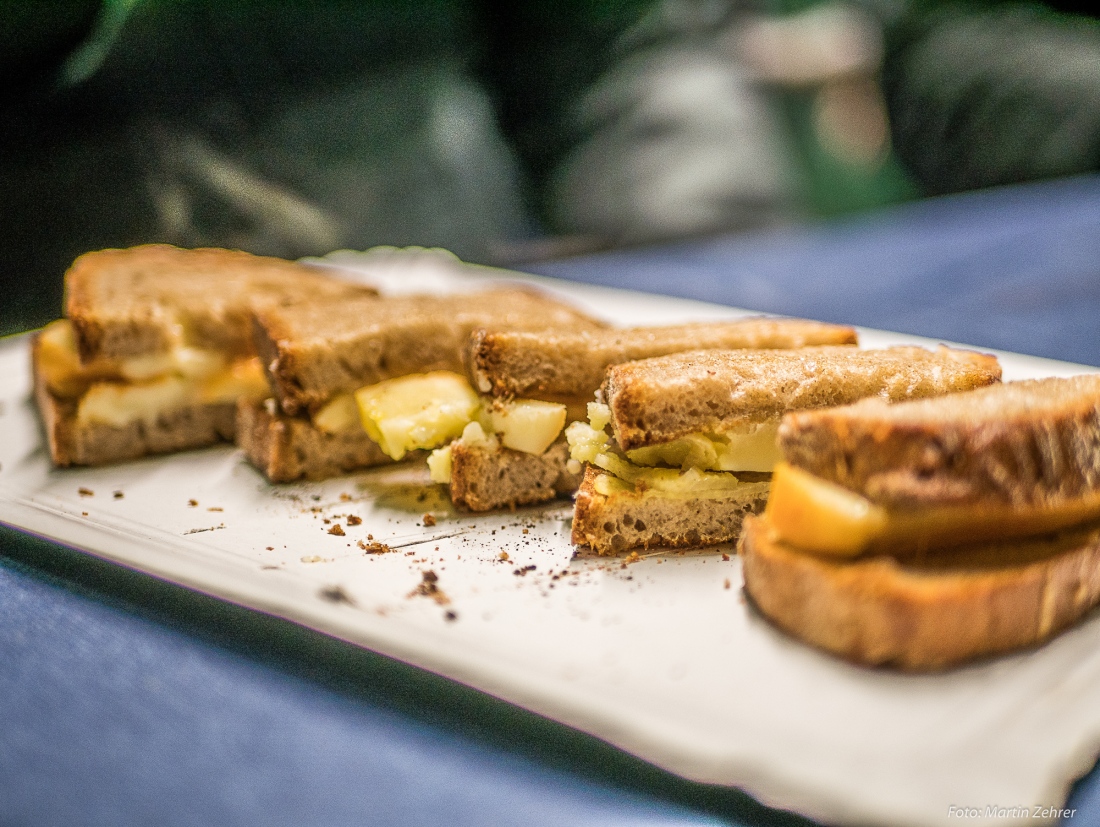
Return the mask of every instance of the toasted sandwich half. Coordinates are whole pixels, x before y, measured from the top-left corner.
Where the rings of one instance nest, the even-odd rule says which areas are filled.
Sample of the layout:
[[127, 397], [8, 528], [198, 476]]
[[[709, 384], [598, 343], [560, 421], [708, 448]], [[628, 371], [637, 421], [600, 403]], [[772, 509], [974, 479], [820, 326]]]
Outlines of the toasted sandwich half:
[[480, 422], [431, 457], [434, 480], [449, 484], [452, 501], [476, 511], [543, 502], [577, 491], [581, 476], [568, 466], [569, 455], [563, 432], [565, 424], [585, 417], [586, 406], [600, 385], [610, 364], [702, 348], [794, 348], [820, 344], [856, 345], [856, 332], [849, 327], [795, 319], [748, 318], [739, 320], [670, 326], [546, 333], [481, 329], [472, 335], [466, 348], [466, 365], [472, 385], [482, 394]]
[[940, 398], [888, 406], [876, 401], [787, 416], [778, 434], [784, 462], [776, 467], [771, 499], [762, 517], [747, 521], [740, 545], [746, 591], [765, 616], [800, 640], [855, 662], [914, 670], [936, 669], [1040, 643], [1068, 627], [1100, 601], [1100, 375], [1012, 382]]
[[32, 352], [36, 399], [43, 418], [51, 457], [57, 465], [96, 465], [203, 446], [234, 438], [236, 399], [265, 397], [267, 385], [252, 345], [251, 314], [257, 308], [286, 305], [318, 296], [345, 299], [374, 293], [370, 288], [332, 279], [307, 266], [220, 248], [188, 250], [160, 244], [87, 253], [76, 260], [65, 276], [65, 317], [47, 326], [34, 339]]
[[999, 382], [1000, 368], [995, 357], [943, 347], [933, 351], [911, 346], [869, 351], [837, 346], [783, 351], [699, 351], [617, 365], [609, 369], [601, 393], [604, 401], [590, 406], [589, 424], [577, 422], [567, 430], [573, 461], [587, 464], [575, 504], [572, 541], [607, 555], [638, 547], [687, 547], [736, 541], [745, 514], [760, 512], [767, 499], [772, 470], [779, 457], [775, 442], [780, 419], [786, 412], [835, 406], [870, 397], [894, 401], [952, 393]]
[[238, 411], [239, 442], [249, 460], [275, 483], [303, 478], [318, 479], [401, 460], [424, 448], [434, 448], [457, 435], [474, 416], [479, 399], [466, 380], [461, 352], [475, 329], [564, 331], [602, 328], [603, 323], [544, 293], [524, 287], [506, 287], [466, 295], [369, 297], [264, 309], [255, 314], [254, 337], [272, 391], [268, 400], [243, 400]]

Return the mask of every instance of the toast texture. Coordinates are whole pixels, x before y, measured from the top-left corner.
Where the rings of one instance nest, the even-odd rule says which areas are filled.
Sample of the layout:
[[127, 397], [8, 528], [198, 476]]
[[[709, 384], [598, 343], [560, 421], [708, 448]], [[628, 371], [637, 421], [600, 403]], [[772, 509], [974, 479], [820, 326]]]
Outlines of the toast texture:
[[435, 370], [463, 371], [462, 350], [472, 331], [479, 328], [544, 330], [598, 329], [604, 325], [560, 301], [526, 288], [509, 288], [450, 296], [405, 296], [334, 302], [317, 302], [293, 307], [267, 308], [255, 313], [255, 343], [282, 411], [291, 414], [316, 410], [333, 396], [398, 376]]
[[56, 466], [65, 467], [74, 465], [93, 466], [135, 459], [148, 455], [169, 453], [211, 446], [220, 442], [233, 440], [235, 431], [235, 406], [231, 403], [195, 404], [165, 412], [154, 421], [135, 421], [123, 426], [79, 421], [77, 417], [77, 400], [60, 398], [49, 391], [41, 371], [34, 371], [34, 394], [44, 428], [51, 459]]
[[193, 345], [237, 355], [252, 353], [251, 314], [258, 307], [290, 304], [302, 300], [340, 300], [377, 293], [372, 288], [334, 279], [307, 265], [235, 251], [211, 248], [186, 249], [159, 244], [91, 252], [77, 258], [65, 275], [65, 315], [74, 323], [81, 360], [87, 363], [98, 358], [116, 359], [165, 352], [178, 344]]
[[737, 541], [745, 516], [760, 513], [767, 502], [767, 475], [754, 475], [764, 479], [754, 482], [747, 482], [742, 489], [721, 497], [666, 497], [635, 491], [624, 491], [605, 496], [596, 489], [597, 479], [605, 473], [592, 466], [586, 466], [583, 479], [576, 495], [571, 539], [574, 545], [589, 547], [601, 555], [614, 555], [636, 548], [664, 547], [669, 548], [689, 548]]
[[723, 433], [749, 423], [772, 422], [789, 411], [837, 406], [874, 396], [889, 401], [935, 396], [984, 386], [1000, 381], [1001, 371], [995, 356], [941, 347], [933, 351], [917, 347], [898, 347], [875, 351], [827, 346], [789, 350], [698, 351], [626, 363], [609, 368], [602, 390], [611, 410], [613, 432], [623, 450], [660, 444], [697, 432]]
[[985, 545], [903, 561], [885, 555], [846, 561], [816, 557], [770, 540], [765, 520], [748, 519], [740, 541], [745, 591], [762, 614], [782, 629], [802, 641], [856, 663], [918, 671], [939, 670], [974, 659], [1029, 647], [1047, 640], [1085, 615], [1100, 599], [1100, 526], [1094, 524], [1057, 535], [1028, 541]]
[[541, 455], [534, 455], [499, 446], [495, 448], [483, 445], [466, 445], [459, 440], [451, 444], [452, 468], [450, 492], [453, 503], [478, 512], [545, 502], [570, 494], [577, 489], [581, 478], [566, 469], [570, 451], [564, 439], [559, 439]]
[[[237, 403], [236, 416], [237, 443], [248, 460], [272, 483], [291, 482], [302, 479], [318, 480], [395, 462], [363, 431], [358, 428], [339, 434], [329, 434], [318, 429], [305, 417], [292, 417], [279, 413], [273, 400], [255, 401], [242, 399]], [[408, 457], [423, 458], [423, 452], [411, 452]]]
[[1100, 374], [1002, 383], [959, 395], [887, 405], [880, 400], [867, 400], [841, 408], [789, 414], [779, 429], [778, 445], [791, 464], [859, 493], [876, 502], [896, 506], [998, 502], [1019, 505], [1060, 503], [1096, 490], [1100, 483]]
[[544, 333], [525, 331], [477, 330], [471, 337], [466, 348], [466, 361], [472, 385], [481, 392], [498, 397], [528, 397], [547, 399], [582, 396], [590, 398], [601, 385], [607, 368], [613, 364], [687, 351], [706, 349], [772, 349], [797, 348], [812, 345], [856, 345], [857, 337], [854, 328], [796, 319], [748, 318], [733, 321], [691, 324], [675, 326]]

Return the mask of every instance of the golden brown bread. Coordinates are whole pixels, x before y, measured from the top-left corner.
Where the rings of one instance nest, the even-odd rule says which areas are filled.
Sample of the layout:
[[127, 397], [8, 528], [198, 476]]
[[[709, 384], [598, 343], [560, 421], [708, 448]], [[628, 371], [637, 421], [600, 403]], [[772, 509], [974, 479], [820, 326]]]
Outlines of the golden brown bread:
[[282, 410], [291, 414], [318, 408], [335, 395], [401, 375], [437, 370], [463, 371], [462, 349], [474, 328], [553, 330], [594, 329], [603, 325], [572, 307], [543, 294], [524, 288], [504, 288], [482, 293], [450, 296], [406, 296], [338, 302], [318, 302], [291, 308], [268, 308], [256, 314], [255, 342]]
[[78, 399], [61, 399], [48, 389], [43, 373], [37, 367], [37, 336], [32, 344], [34, 394], [44, 428], [51, 459], [56, 466], [85, 465], [93, 466], [135, 459], [147, 455], [168, 453], [204, 447], [234, 439], [235, 406], [231, 403], [195, 404], [166, 411], [154, 421], [134, 421], [124, 426], [77, 421]]
[[765, 519], [747, 519], [740, 540], [745, 590], [760, 611], [782, 629], [801, 640], [849, 660], [867, 665], [888, 665], [910, 670], [937, 670], [969, 660], [1038, 644], [1074, 623], [1100, 601], [1100, 526], [1093, 524], [1060, 535], [930, 554], [920, 559], [900, 561], [884, 555], [845, 561], [814, 556], [771, 541]]
[[847, 347], [816, 347], [797, 350], [741, 351], [698, 351], [626, 363], [609, 368], [602, 390], [611, 410], [613, 432], [623, 450], [659, 444], [698, 432], [722, 433], [743, 424], [775, 420], [788, 411], [840, 405], [875, 396], [892, 401], [938, 395], [979, 387], [1000, 381], [1001, 369], [994, 356], [942, 347], [932, 351], [914, 346], [862, 351]]
[[[301, 479], [322, 479], [395, 462], [359, 428], [336, 434], [328, 434], [314, 427], [307, 417], [291, 417], [278, 412], [273, 400], [255, 401], [243, 399], [237, 403], [236, 420], [237, 443], [249, 461], [273, 483], [290, 482]], [[409, 459], [423, 459], [423, 452], [410, 452]]]
[[767, 496], [767, 474], [739, 475], [747, 484], [721, 496], [703, 497], [667, 497], [647, 495], [645, 491], [618, 491], [610, 496], [597, 491], [597, 480], [606, 473], [592, 466], [586, 466], [583, 479], [576, 495], [571, 539], [574, 544], [591, 548], [602, 555], [616, 554], [634, 548], [664, 547], [682, 548], [731, 542], [737, 539], [744, 518], [763, 509]]
[[953, 396], [888, 405], [878, 400], [868, 400], [845, 407], [787, 415], [779, 430], [779, 446], [789, 463], [861, 494], [878, 503], [904, 506], [931, 503], [955, 504], [994, 501], [1013, 504], [1054, 503], [1072, 499], [1100, 487], [1100, 374], [1005, 383]]
[[224, 249], [185, 249], [159, 244], [122, 249], [102, 250], [79, 256], [65, 275], [66, 315], [73, 323], [82, 360], [88, 362], [98, 358], [123, 358], [167, 351], [177, 344], [188, 344], [236, 355], [252, 352], [251, 313], [260, 307], [293, 303], [304, 298], [342, 300], [376, 293], [372, 288], [330, 278], [306, 265]]
[[452, 469], [450, 487], [451, 501], [474, 511], [484, 511], [545, 502], [576, 491], [579, 478], [567, 470], [568, 446], [564, 439], [558, 439], [543, 455], [535, 455], [498, 446], [466, 445], [460, 440], [451, 444]]
[[466, 348], [466, 361], [472, 385], [481, 392], [500, 397], [528, 397], [547, 399], [575, 396], [591, 397], [602, 384], [607, 367], [613, 364], [686, 351], [706, 349], [768, 348], [772, 349], [831, 344], [857, 344], [856, 332], [849, 327], [796, 319], [749, 318], [737, 320], [658, 327], [543, 333], [525, 331], [479, 330], [472, 335]]

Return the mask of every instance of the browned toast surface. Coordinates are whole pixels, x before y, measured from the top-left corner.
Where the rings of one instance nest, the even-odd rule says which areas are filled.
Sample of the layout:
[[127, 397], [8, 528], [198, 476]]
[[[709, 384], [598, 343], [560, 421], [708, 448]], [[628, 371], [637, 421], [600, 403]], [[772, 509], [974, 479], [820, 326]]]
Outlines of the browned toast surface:
[[563, 330], [600, 327], [601, 323], [550, 297], [528, 289], [512, 288], [450, 296], [403, 296], [340, 302], [320, 302], [288, 308], [268, 308], [256, 314], [255, 341], [280, 405], [287, 414], [316, 409], [334, 395], [398, 376], [434, 370], [463, 371], [462, 349], [471, 332], [478, 328]]
[[901, 505], [995, 501], [1017, 504], [1058, 502], [1079, 496], [1100, 487], [1100, 374], [1005, 383], [945, 397], [887, 405], [878, 400], [868, 400], [840, 408], [789, 414], [779, 430], [779, 445], [788, 462], [884, 504]]
[[75, 327], [81, 358], [86, 362], [98, 358], [122, 358], [160, 352], [182, 343], [234, 353], [251, 353], [251, 312], [258, 307], [308, 300], [348, 298], [373, 294], [374, 289], [330, 278], [306, 265], [236, 251], [210, 248], [189, 250], [165, 245], [148, 245], [131, 248], [103, 250], [81, 255], [65, 274], [65, 311]]
[[698, 323], [674, 326], [545, 333], [478, 329], [468, 342], [466, 360], [472, 383], [480, 392], [502, 397], [557, 398], [575, 396], [591, 397], [603, 381], [607, 367], [613, 364], [691, 350], [751, 348], [790, 348], [829, 344], [856, 344], [856, 332], [849, 327], [795, 319], [750, 318], [723, 322]]
[[816, 347], [796, 350], [697, 351], [625, 363], [610, 367], [602, 390], [611, 410], [613, 431], [622, 449], [660, 444], [697, 432], [723, 433], [744, 424], [773, 421], [789, 411], [836, 406], [875, 396], [891, 401], [939, 395], [983, 386], [999, 381], [1001, 372], [995, 356], [941, 347], [934, 351], [911, 346], [865, 351], [847, 347]]
[[685, 548], [734, 542], [738, 538], [744, 518], [763, 509], [767, 496], [766, 485], [755, 484], [722, 497], [698, 498], [647, 496], [644, 492], [627, 491], [606, 495], [597, 490], [596, 481], [605, 472], [588, 465], [576, 495], [572, 531], [572, 544], [588, 547], [603, 555], [620, 553], [631, 549], [656, 547]]
[[547, 502], [575, 491], [579, 482], [578, 476], [567, 472], [568, 446], [564, 440], [558, 440], [543, 455], [535, 455], [501, 447], [493, 448], [481, 445], [465, 445], [461, 440], [451, 444], [452, 470], [450, 489], [452, 501], [473, 511], [481, 511]]
[[851, 661], [871, 665], [888, 665], [910, 670], [931, 670], [1038, 644], [1074, 623], [1100, 601], [1100, 528], [1095, 524], [1050, 538], [982, 546], [930, 555], [918, 561], [901, 561], [885, 555], [846, 561], [816, 557], [770, 540], [765, 520], [749, 519], [744, 526], [740, 546], [746, 592], [764, 615], [794, 637]]

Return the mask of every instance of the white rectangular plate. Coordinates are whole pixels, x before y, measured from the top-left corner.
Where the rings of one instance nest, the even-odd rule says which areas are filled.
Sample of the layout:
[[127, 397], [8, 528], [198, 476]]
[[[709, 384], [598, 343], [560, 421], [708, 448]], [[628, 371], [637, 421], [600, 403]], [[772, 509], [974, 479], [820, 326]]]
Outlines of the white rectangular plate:
[[[318, 483], [271, 487], [230, 446], [106, 468], [55, 470], [48, 461], [30, 394], [27, 338], [0, 345], [0, 521], [150, 574], [286, 618], [438, 673], [594, 735], [659, 766], [693, 780], [741, 787], [763, 802], [824, 821], [906, 825], [954, 823], [960, 808], [974, 808], [967, 823], [1036, 823], [1035, 807], [1060, 807], [1072, 780], [1089, 769], [1100, 750], [1100, 616], [1089, 619], [1038, 650], [932, 676], [909, 676], [854, 667], [808, 649], [773, 629], [745, 604], [739, 562], [730, 548], [645, 555], [635, 564], [575, 555], [569, 541], [569, 504], [480, 517], [455, 511], [421, 466], [400, 466]], [[530, 278], [596, 313], [637, 324], [734, 317], [745, 312], [700, 303]], [[327, 262], [387, 287], [463, 290], [501, 276], [435, 258], [341, 254]], [[1092, 368], [1000, 353], [1006, 379], [1091, 372]], [[860, 332], [865, 347], [929, 341], [868, 330]], [[357, 543], [371, 536], [395, 551], [366, 555]], [[437, 574], [438, 594], [420, 594], [425, 571]]]

